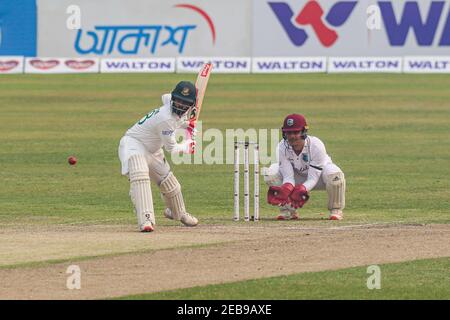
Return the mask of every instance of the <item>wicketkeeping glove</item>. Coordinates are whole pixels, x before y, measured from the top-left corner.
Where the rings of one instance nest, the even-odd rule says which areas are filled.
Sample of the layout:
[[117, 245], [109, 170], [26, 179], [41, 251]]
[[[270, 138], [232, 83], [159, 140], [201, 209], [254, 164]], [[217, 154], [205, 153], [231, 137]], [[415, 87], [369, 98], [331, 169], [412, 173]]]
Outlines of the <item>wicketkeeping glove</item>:
[[271, 186], [268, 191], [267, 197], [268, 201], [269, 204], [281, 206], [287, 204], [289, 201], [289, 196], [294, 189], [294, 186], [290, 183], [286, 183], [281, 186]]
[[304, 204], [308, 201], [309, 197], [309, 195], [306, 189], [303, 184], [298, 184], [300, 185], [296, 185], [289, 197], [290, 199], [291, 204], [295, 209], [303, 207]]

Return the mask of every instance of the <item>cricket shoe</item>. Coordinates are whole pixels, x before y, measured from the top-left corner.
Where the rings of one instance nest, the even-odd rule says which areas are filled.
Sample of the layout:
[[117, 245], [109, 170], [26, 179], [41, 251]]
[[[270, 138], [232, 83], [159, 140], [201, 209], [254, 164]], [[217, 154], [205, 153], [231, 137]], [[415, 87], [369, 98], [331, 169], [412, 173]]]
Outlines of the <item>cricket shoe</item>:
[[298, 220], [299, 218], [299, 216], [297, 212], [293, 211], [294, 212], [289, 211], [285, 211], [283, 210], [276, 218], [276, 220], [282, 221], [285, 220]]
[[[188, 213], [184, 213], [181, 218], [180, 220], [185, 226], [192, 227], [197, 225], [198, 223], [198, 219]], [[167, 207], [164, 211], [164, 216], [169, 219], [172, 220], [173, 220], [173, 218], [171, 210], [168, 208]]]
[[343, 218], [343, 214], [342, 210], [337, 209], [333, 209], [330, 211], [330, 215], [329, 219], [332, 220], [342, 220]]
[[150, 232], [154, 231], [154, 225], [150, 222], [147, 222], [143, 223], [140, 227], [140, 231], [143, 232]]

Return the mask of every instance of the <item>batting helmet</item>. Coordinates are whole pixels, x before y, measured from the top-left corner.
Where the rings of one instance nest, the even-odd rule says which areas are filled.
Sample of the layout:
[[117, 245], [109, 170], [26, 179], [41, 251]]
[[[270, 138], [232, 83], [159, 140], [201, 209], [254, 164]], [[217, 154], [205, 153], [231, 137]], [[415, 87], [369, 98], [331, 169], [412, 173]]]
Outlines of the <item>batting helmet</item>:
[[308, 126], [306, 120], [304, 116], [299, 114], [290, 114], [285, 118], [282, 129], [283, 137], [286, 141], [286, 133], [289, 132], [301, 132], [302, 139], [306, 139], [307, 135]]
[[189, 108], [195, 106], [196, 102], [196, 98], [197, 94], [195, 85], [193, 83], [186, 81], [181, 81], [175, 87], [171, 94], [172, 98], [172, 111], [179, 115], [183, 115]]

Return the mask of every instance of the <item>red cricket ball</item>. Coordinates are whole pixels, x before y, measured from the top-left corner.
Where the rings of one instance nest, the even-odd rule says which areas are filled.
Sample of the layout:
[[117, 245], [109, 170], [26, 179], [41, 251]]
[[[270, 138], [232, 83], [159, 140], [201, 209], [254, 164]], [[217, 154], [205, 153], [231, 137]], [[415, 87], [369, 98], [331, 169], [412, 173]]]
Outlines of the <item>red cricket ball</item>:
[[77, 158], [74, 156], [70, 156], [68, 159], [68, 163], [71, 165], [75, 165], [77, 162]]

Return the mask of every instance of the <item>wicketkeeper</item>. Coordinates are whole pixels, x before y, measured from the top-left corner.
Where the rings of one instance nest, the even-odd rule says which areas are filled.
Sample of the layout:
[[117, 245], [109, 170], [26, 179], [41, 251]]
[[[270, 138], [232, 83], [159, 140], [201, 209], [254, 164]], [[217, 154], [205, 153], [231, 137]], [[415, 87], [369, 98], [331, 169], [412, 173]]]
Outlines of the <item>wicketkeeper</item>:
[[130, 185], [130, 195], [137, 217], [139, 229], [143, 232], [152, 232], [155, 227], [155, 216], [150, 182], [152, 181], [159, 187], [161, 195], [167, 207], [164, 211], [165, 217], [180, 221], [187, 226], [195, 226], [199, 223], [195, 217], [186, 212], [180, 184], [172, 172], [164, 156], [163, 148], [170, 153], [193, 153], [196, 140], [188, 139], [181, 143], [177, 143], [175, 137], [175, 130], [183, 128], [191, 132], [194, 130], [189, 121], [195, 112], [196, 98], [196, 86], [190, 82], [181, 81], [171, 93], [162, 96], [163, 106], [150, 112], [129, 129], [121, 139], [119, 147], [119, 156], [122, 166], [122, 175], [126, 175], [129, 179]]
[[268, 168], [262, 168], [265, 182], [269, 185], [268, 196], [268, 203], [280, 207], [280, 213], [277, 217], [278, 220], [299, 219], [296, 209], [301, 208], [308, 201], [311, 191], [316, 189], [328, 191], [328, 209], [330, 213], [329, 220], [343, 220], [343, 210], [345, 206], [345, 190], [346, 184], [344, 174], [340, 168], [334, 164], [328, 154], [322, 141], [318, 138], [307, 134], [308, 128], [306, 120], [301, 114], [291, 114], [285, 118], [282, 129], [283, 137], [277, 148], [279, 162], [272, 165]]

